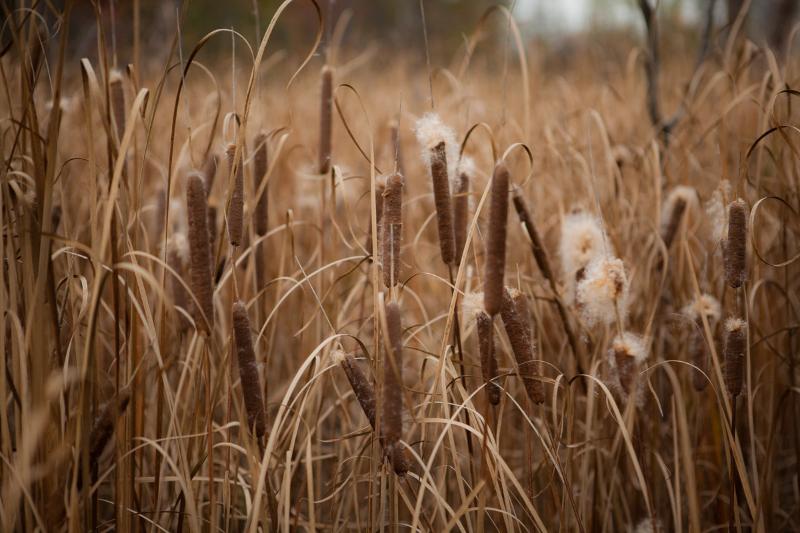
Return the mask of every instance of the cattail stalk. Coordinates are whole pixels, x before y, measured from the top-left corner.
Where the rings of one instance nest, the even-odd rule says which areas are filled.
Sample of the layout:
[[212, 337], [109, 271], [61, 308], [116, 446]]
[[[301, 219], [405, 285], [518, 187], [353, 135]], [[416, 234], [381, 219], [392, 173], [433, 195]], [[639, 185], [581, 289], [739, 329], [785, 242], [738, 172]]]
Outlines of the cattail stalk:
[[[387, 186], [383, 180], [376, 180], [375, 189], [376, 222], [377, 234], [378, 249], [382, 251], [382, 221], [384, 205], [383, 195]], [[368, 228], [366, 249], [369, 254], [373, 254], [372, 243], [372, 230], [371, 217]]]
[[723, 249], [726, 280], [729, 286], [733, 288], [739, 288], [744, 282], [746, 278], [746, 247], [747, 225], [747, 205], [741, 198], [729, 204], [728, 209], [729, 218], [727, 239]]
[[522, 316], [520, 316], [518, 304], [509, 290], [505, 289], [503, 293], [503, 304], [500, 312], [509, 341], [517, 363], [519, 377], [523, 380], [526, 392], [533, 403], [540, 404], [544, 402], [544, 392], [542, 384], [537, 378], [534, 361], [534, 346], [533, 341], [528, 332], [530, 326], [525, 324]]
[[203, 178], [197, 173], [189, 175], [187, 187], [187, 211], [189, 240], [191, 287], [198, 304], [195, 308], [195, 319], [198, 329], [208, 334], [212, 332], [214, 319], [213, 295], [210, 258], [211, 257], [206, 194]]
[[724, 354], [725, 366], [724, 370], [725, 384], [730, 395], [734, 397], [738, 396], [741, 392], [743, 381], [743, 366], [747, 345], [747, 324], [742, 319], [732, 318], [727, 320], [725, 325]]
[[504, 302], [504, 279], [506, 248], [508, 201], [509, 183], [510, 177], [506, 166], [501, 160], [495, 167], [492, 180], [491, 191], [488, 235], [487, 236], [487, 254], [485, 270], [484, 297], [484, 305], [486, 312], [493, 316], [500, 312]]
[[[266, 175], [268, 166], [267, 135], [261, 131], [255, 138], [254, 171], [254, 181], [256, 192], [257, 193]], [[268, 230], [268, 184], [267, 184], [257, 202], [253, 213], [255, 234], [262, 236], [266, 234]]]
[[402, 205], [403, 177], [399, 174], [395, 174], [388, 178], [382, 197], [383, 202], [382, 241], [382, 253], [383, 279], [386, 287], [394, 287], [399, 279], [401, 261], [400, 256], [402, 233]]
[[229, 239], [231, 246], [237, 247], [242, 243], [243, 231], [244, 189], [243, 167], [240, 161], [239, 165], [235, 160], [236, 148], [236, 144], [229, 144], [226, 151], [229, 167], [229, 174], [235, 172], [230, 202], [228, 209], [227, 219]]
[[396, 120], [392, 120], [389, 124], [390, 132], [390, 140], [392, 152], [392, 158], [395, 163], [396, 172], [404, 176], [406, 175], [404, 166], [402, 144], [401, 140], [399, 124]]
[[469, 217], [469, 200], [470, 178], [468, 174], [462, 171], [459, 175], [454, 202], [454, 228], [455, 250], [455, 260], [459, 264], [465, 247], [467, 235], [467, 228]]
[[494, 337], [493, 318], [484, 311], [480, 311], [476, 317], [476, 324], [479, 347], [481, 366], [486, 391], [489, 402], [493, 405], [499, 404], [500, 400], [500, 389], [498, 384], [493, 380], [498, 376], [497, 363], [494, 351]]
[[[395, 448], [401, 449], [402, 429], [403, 424], [402, 371], [403, 364], [402, 349], [401, 311], [399, 306], [395, 301], [386, 305], [385, 311], [387, 327], [388, 347], [383, 367], [384, 377], [383, 388], [384, 386], [382, 421], [383, 429], [382, 433], [385, 443], [386, 452], [392, 460], [396, 455]], [[393, 463], [396, 473], [400, 474], [397, 470], [399, 465]]]
[[552, 271], [547, 251], [544, 246], [539, 233], [536, 228], [524, 197], [521, 192], [520, 188], [515, 186], [512, 192], [513, 204], [516, 212], [531, 242], [532, 252], [537, 266], [544, 277], [552, 283], [555, 278]]
[[333, 95], [333, 68], [325, 64], [321, 72], [320, 123], [319, 156], [319, 164], [318, 169], [320, 174], [327, 174], [330, 170], [331, 164], [332, 142], [332, 117]]
[[444, 263], [448, 265], [453, 264], [455, 255], [455, 241], [448, 172], [445, 141], [441, 141], [431, 149], [430, 169], [433, 185], [434, 199], [437, 215], [437, 225], [441, 256]]
[[249, 319], [246, 307], [240, 300], [233, 304], [232, 318], [234, 341], [241, 383], [242, 392], [248, 419], [248, 427], [252, 432], [260, 443], [266, 431], [266, 418], [258, 368], [256, 362]]

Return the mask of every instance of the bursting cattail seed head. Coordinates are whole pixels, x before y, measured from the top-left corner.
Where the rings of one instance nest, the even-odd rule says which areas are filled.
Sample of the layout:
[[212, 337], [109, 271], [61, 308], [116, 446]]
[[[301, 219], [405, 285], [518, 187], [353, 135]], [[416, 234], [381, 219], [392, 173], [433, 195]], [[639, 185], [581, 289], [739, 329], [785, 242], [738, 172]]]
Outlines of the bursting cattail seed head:
[[576, 300], [580, 307], [581, 319], [590, 327], [599, 324], [609, 325], [619, 318], [623, 324], [627, 315], [629, 294], [629, 282], [623, 262], [618, 258], [607, 256], [602, 256], [593, 260], [586, 268], [584, 277], [579, 283], [576, 290]]
[[728, 205], [728, 232], [724, 247], [724, 258], [726, 281], [731, 288], [739, 288], [747, 278], [746, 263], [747, 214], [747, 204], [740, 198]]
[[489, 226], [487, 240], [487, 253], [485, 271], [484, 294], [484, 305], [487, 312], [492, 316], [498, 313], [503, 305], [503, 294], [505, 266], [508, 207], [509, 173], [504, 163], [501, 161], [496, 164], [492, 180], [489, 219]]
[[236, 151], [236, 144], [229, 144], [226, 151], [229, 167], [229, 172], [233, 172], [235, 167], [235, 174], [233, 177], [233, 188], [229, 205], [227, 219], [229, 239], [231, 246], [237, 247], [242, 243], [243, 231], [244, 189], [243, 167], [240, 160], [239, 164], [234, 160]]
[[384, 378], [383, 383], [384, 388], [382, 421], [383, 429], [382, 434], [385, 441], [385, 449], [389, 459], [393, 458], [395, 448], [401, 448], [403, 419], [402, 376], [403, 361], [402, 352], [402, 338], [401, 311], [399, 306], [395, 301], [386, 305], [385, 310], [387, 329], [388, 348], [383, 367]]
[[566, 299], [570, 303], [574, 300], [576, 283], [582, 277], [588, 264], [597, 257], [603, 255], [605, 248], [609, 248], [606, 253], [612, 254], [607, 237], [598, 218], [583, 211], [579, 211], [566, 216], [562, 222], [559, 247], [561, 262], [562, 276], [567, 288]]
[[513, 289], [504, 288], [500, 314], [517, 364], [519, 376], [523, 382], [527, 394], [533, 403], [540, 404], [544, 402], [544, 392], [542, 383], [537, 379], [534, 357], [535, 346], [530, 335], [530, 326], [519, 313], [520, 305], [519, 299], [525, 296]]
[[475, 316], [478, 341], [482, 374], [484, 380], [487, 397], [489, 401], [492, 405], [498, 405], [500, 401], [500, 389], [498, 384], [494, 381], [498, 374], [496, 358], [494, 352], [494, 337], [493, 318], [487, 313], [482, 310]]
[[195, 173], [189, 176], [187, 186], [187, 209], [190, 261], [190, 272], [191, 288], [199, 305], [195, 307], [196, 314], [195, 319], [198, 329], [208, 334], [212, 331], [214, 322], [213, 291], [212, 287], [210, 239], [208, 229], [208, 213], [204, 180], [200, 175]]
[[320, 115], [320, 128], [318, 174], [327, 174], [330, 170], [331, 166], [332, 148], [332, 118], [333, 96], [333, 68], [326, 64], [322, 69], [321, 76]]
[[664, 202], [661, 220], [661, 237], [667, 249], [669, 249], [677, 234], [685, 214], [692, 206], [697, 204], [697, 195], [696, 191], [693, 187], [685, 186], [676, 186], [670, 193]]
[[[257, 192], [266, 176], [268, 164], [267, 137], [265, 133], [261, 132], [254, 139], [255, 146], [254, 163], [254, 176], [255, 192]], [[253, 213], [255, 233], [260, 236], [266, 235], [268, 228], [268, 187], [266, 184], [264, 189], [257, 202]]]
[[743, 368], [747, 345], [747, 324], [744, 320], [732, 317], [725, 321], [724, 356], [725, 365], [724, 370], [725, 385], [728, 391], [734, 397], [739, 395], [741, 391], [743, 382]]
[[382, 195], [383, 210], [382, 217], [382, 255], [383, 279], [386, 287], [392, 287], [396, 285], [399, 279], [401, 262], [400, 255], [402, 240], [402, 212], [403, 178], [400, 174], [394, 174], [387, 179], [385, 189]]
[[630, 332], [625, 332], [621, 335], [617, 335], [613, 341], [608, 353], [608, 362], [611, 369], [614, 382], [626, 398], [637, 392], [633, 389], [636, 385], [637, 369], [646, 361], [648, 353], [646, 341], [640, 336]]
[[240, 300], [233, 304], [232, 319], [235, 347], [243, 397], [248, 419], [248, 427], [260, 442], [266, 431], [266, 418], [258, 368], [255, 357], [249, 319], [246, 307]]

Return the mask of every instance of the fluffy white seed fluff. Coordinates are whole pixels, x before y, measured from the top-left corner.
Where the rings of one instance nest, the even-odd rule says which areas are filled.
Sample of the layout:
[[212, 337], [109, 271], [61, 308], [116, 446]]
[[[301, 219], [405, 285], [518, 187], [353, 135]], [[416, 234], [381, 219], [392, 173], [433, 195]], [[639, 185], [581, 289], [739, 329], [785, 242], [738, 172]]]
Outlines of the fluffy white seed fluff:
[[[623, 353], [628, 355], [633, 358], [636, 364], [639, 365], [645, 362], [648, 356], [648, 351], [646, 339], [641, 336], [631, 332], [623, 332], [622, 335], [617, 335], [612, 342], [611, 350], [609, 352], [610, 355], [617, 353]], [[609, 362], [612, 367], [616, 367], [616, 358], [610, 357]]]
[[704, 293], [695, 298], [692, 302], [686, 305], [682, 310], [683, 315], [692, 320], [698, 320], [704, 315], [710, 323], [716, 322], [721, 317], [721, 306], [719, 301], [710, 294]]
[[454, 130], [443, 122], [438, 114], [434, 113], [427, 113], [416, 121], [415, 130], [415, 134], [421, 149], [421, 156], [426, 168], [430, 168], [431, 160], [431, 149], [443, 141], [445, 142], [445, 147], [449, 180], [451, 192], [455, 189], [457, 173], [459, 146]]
[[574, 282], [576, 273], [581, 269], [586, 267], [593, 259], [606, 253], [613, 253], [613, 250], [604, 250], [611, 245], [606, 238], [600, 219], [586, 212], [580, 211], [566, 216], [561, 224], [560, 253], [563, 278], [568, 286]]
[[646, 518], [639, 522], [634, 531], [634, 533], [660, 533], [662, 530], [660, 522], [657, 520], [653, 521], [651, 518]]
[[663, 203], [661, 215], [661, 225], [662, 235], [670, 223], [673, 212], [677, 203], [682, 200], [686, 206], [684, 214], [694, 209], [698, 203], [698, 198], [696, 190], [692, 187], [688, 186], [676, 186], [669, 193]]
[[189, 264], [189, 245], [186, 236], [183, 232], [176, 232], [171, 235], [167, 242], [167, 251], [174, 251], [184, 264]]
[[629, 292], [629, 283], [623, 262], [618, 258], [610, 256], [600, 256], [591, 261], [586, 268], [585, 276], [578, 285], [576, 291], [576, 300], [580, 307], [581, 318], [589, 328], [597, 324], [609, 325], [619, 317], [623, 324], [627, 315]]
[[705, 205], [705, 209], [707, 220], [708, 234], [713, 243], [717, 244], [726, 238], [727, 229], [726, 216], [726, 198], [730, 198], [730, 182], [727, 180], [722, 180]]
[[483, 300], [484, 302], [484, 297], [483, 292], [470, 292], [465, 294], [462, 300], [462, 314], [465, 325], [466, 325], [472, 322], [480, 312], [484, 311]]
[[331, 353], [331, 359], [334, 364], [339, 364], [344, 361], [347, 356], [346, 352], [340, 349], [334, 349]]
[[742, 330], [747, 328], [747, 323], [743, 320], [739, 318], [733, 317], [729, 317], [725, 322], [725, 328], [728, 332], [732, 332]]

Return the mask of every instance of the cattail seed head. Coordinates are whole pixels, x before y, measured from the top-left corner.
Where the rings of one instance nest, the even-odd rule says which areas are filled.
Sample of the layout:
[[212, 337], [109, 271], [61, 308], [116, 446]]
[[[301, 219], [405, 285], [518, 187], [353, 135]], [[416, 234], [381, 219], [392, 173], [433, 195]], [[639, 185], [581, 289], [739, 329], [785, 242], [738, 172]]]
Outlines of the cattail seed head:
[[625, 332], [613, 340], [609, 353], [609, 365], [622, 393], [626, 398], [635, 393], [635, 384], [637, 376], [637, 369], [646, 360], [648, 353], [646, 341], [640, 336], [629, 332]]
[[730, 287], [737, 288], [743, 284], [747, 277], [746, 266], [747, 209], [746, 203], [740, 198], [728, 205], [728, 235], [723, 248], [726, 280]]
[[[190, 260], [189, 258], [190, 254], [188, 241], [183, 233], [178, 232], [172, 234], [167, 243], [167, 262], [175, 271], [180, 277], [185, 275]], [[190, 303], [191, 301], [183, 284], [176, 277], [170, 277], [170, 284], [174, 306], [187, 310], [191, 309]], [[179, 328], [182, 332], [190, 325], [183, 315], [179, 315]]]
[[100, 412], [91, 430], [89, 440], [89, 458], [92, 463], [98, 462], [105, 447], [113, 435], [117, 420], [126, 410], [130, 400], [131, 394], [129, 387], [125, 387], [120, 389], [117, 397], [107, 402], [100, 410]]
[[539, 404], [544, 402], [544, 392], [542, 384], [537, 377], [536, 366], [534, 360], [534, 345], [533, 340], [529, 335], [530, 327], [519, 313], [519, 297], [525, 297], [515, 290], [506, 288], [503, 292], [503, 299], [500, 314], [517, 364], [519, 377], [522, 379], [526, 392], [533, 403]]
[[330, 170], [331, 165], [332, 143], [332, 118], [333, 96], [333, 68], [326, 64], [322, 69], [321, 76], [320, 115], [319, 161], [318, 166], [319, 174], [327, 174]]
[[512, 193], [514, 208], [531, 242], [534, 258], [541, 273], [548, 280], [555, 282], [546, 248], [544, 246], [539, 233], [534, 224], [533, 219], [521, 190], [519, 187], [514, 187]]
[[249, 318], [246, 307], [240, 300], [233, 304], [232, 315], [232, 320], [235, 346], [243, 397], [248, 419], [248, 427], [260, 442], [266, 431], [266, 418], [258, 368], [255, 357]]
[[565, 217], [561, 225], [561, 235], [559, 244], [562, 274], [567, 290], [565, 296], [566, 300], [570, 303], [574, 300], [576, 285], [584, 276], [586, 267], [593, 259], [606, 253], [612, 254], [607, 237], [598, 218], [582, 211], [569, 214]]
[[383, 432], [387, 455], [392, 458], [394, 448], [402, 446], [398, 443], [402, 438], [403, 415], [402, 380], [403, 359], [402, 354], [402, 340], [401, 311], [399, 305], [393, 301], [385, 306], [388, 346], [383, 366], [384, 378], [383, 411], [382, 416]]
[[690, 206], [697, 204], [697, 193], [693, 187], [685, 186], [676, 186], [666, 198], [662, 211], [661, 228], [661, 237], [667, 249], [670, 248], [678, 232], [685, 213]]
[[236, 144], [229, 144], [226, 151], [230, 173], [234, 172], [235, 166], [235, 174], [233, 177], [233, 188], [229, 205], [227, 219], [229, 239], [231, 246], [237, 247], [242, 243], [243, 231], [244, 189], [244, 182], [242, 164], [235, 161], [236, 148]]
[[583, 278], [579, 283], [576, 290], [576, 300], [580, 307], [581, 317], [587, 326], [591, 327], [598, 323], [608, 325], [612, 323], [618, 318], [624, 324], [628, 309], [629, 289], [629, 281], [622, 261], [618, 258], [607, 256], [600, 256], [592, 261], [586, 268]]
[[487, 240], [487, 253], [485, 271], [484, 294], [484, 305], [487, 313], [494, 317], [503, 308], [503, 287], [505, 268], [509, 181], [509, 171], [501, 160], [495, 167], [491, 186], [490, 197], [489, 226]]
[[454, 200], [454, 227], [455, 249], [455, 259], [457, 263], [461, 260], [466, 242], [468, 227], [470, 204], [470, 199], [469, 195], [470, 187], [470, 180], [474, 173], [474, 164], [470, 158], [466, 157], [462, 157], [459, 167], [457, 176]]
[[439, 142], [432, 150], [430, 169], [433, 185], [434, 199], [437, 215], [437, 224], [441, 255], [443, 262], [448, 265], [453, 264], [455, 256], [455, 240], [448, 173], [446, 153], [446, 146], [444, 142]]
[[496, 358], [494, 352], [494, 337], [493, 320], [491, 316], [484, 311], [480, 311], [476, 316], [476, 325], [482, 373], [485, 385], [486, 394], [489, 401], [492, 405], [497, 405], [500, 401], [500, 389], [498, 384], [494, 381], [498, 374]]
[[403, 177], [399, 174], [395, 174], [388, 178], [382, 197], [383, 202], [382, 225], [382, 253], [383, 279], [386, 287], [392, 287], [396, 285], [399, 279], [401, 262], [400, 257], [402, 234], [402, 207]]
[[114, 123], [118, 142], [121, 142], [126, 126], [126, 108], [122, 74], [117, 70], [113, 70], [109, 77], [109, 90]]
[[376, 396], [374, 386], [368, 379], [352, 355], [348, 354], [340, 349], [332, 354], [334, 361], [340, 364], [350, 384], [356, 398], [371, 426], [375, 429], [376, 403]]
[[187, 205], [190, 260], [190, 272], [191, 288], [199, 305], [195, 307], [196, 314], [195, 319], [198, 329], [208, 334], [212, 332], [214, 319], [213, 295], [210, 258], [211, 254], [208, 227], [208, 213], [204, 180], [200, 175], [195, 173], [189, 176], [187, 186]]
[[734, 397], [739, 395], [742, 389], [743, 377], [743, 367], [747, 345], [747, 324], [744, 320], [737, 318], [729, 318], [725, 323], [724, 354], [725, 365], [724, 370], [725, 383], [729, 393]]
[[[257, 192], [266, 176], [268, 165], [267, 136], [262, 132], [255, 136], [254, 173], [254, 181], [257, 194]], [[262, 236], [266, 234], [268, 229], [268, 185], [265, 185], [264, 189], [257, 201], [253, 215], [256, 235]]]

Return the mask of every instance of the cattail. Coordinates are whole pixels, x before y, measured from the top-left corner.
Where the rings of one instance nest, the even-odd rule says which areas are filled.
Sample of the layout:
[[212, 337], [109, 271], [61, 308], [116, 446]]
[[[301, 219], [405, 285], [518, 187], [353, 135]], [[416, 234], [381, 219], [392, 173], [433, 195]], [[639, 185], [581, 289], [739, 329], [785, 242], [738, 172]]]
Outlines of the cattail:
[[[340, 364], [350, 384], [356, 398], [371, 426], [375, 431], [376, 397], [374, 385], [365, 375], [353, 356], [337, 349], [332, 355], [334, 361]], [[387, 450], [387, 454], [389, 454], [395, 471], [398, 475], [404, 475], [409, 469], [410, 463], [405, 449], [400, 446], [395, 446], [391, 451]]]
[[[266, 175], [268, 164], [267, 137], [263, 132], [255, 136], [254, 172], [254, 181], [257, 193]], [[268, 229], [268, 184], [267, 184], [258, 200], [253, 214], [254, 220], [255, 231], [257, 235], [262, 236], [266, 234]]]
[[694, 301], [683, 308], [682, 314], [691, 320], [692, 325], [688, 341], [688, 351], [690, 360], [702, 373], [698, 371], [692, 372], [692, 380], [694, 388], [699, 392], [703, 391], [708, 383], [706, 378], [703, 374], [707, 369], [708, 352], [704, 332], [703, 319], [704, 315], [712, 329], [721, 316], [721, 307], [719, 301], [709, 294], [701, 294]]
[[109, 89], [111, 106], [115, 128], [117, 135], [118, 142], [121, 142], [126, 126], [126, 113], [125, 96], [122, 76], [119, 71], [113, 70], [110, 75], [109, 80]]
[[207, 225], [209, 236], [209, 261], [212, 266], [214, 263], [214, 257], [216, 245], [216, 238], [219, 230], [218, 225], [218, 208], [214, 205], [208, 205], [207, 212]]
[[226, 151], [229, 167], [229, 171], [231, 174], [236, 166], [232, 192], [227, 216], [228, 232], [231, 246], [237, 247], [242, 243], [243, 229], [244, 187], [243, 171], [241, 163], [237, 165], [235, 160], [236, 148], [236, 144], [229, 144]]
[[213, 328], [214, 317], [213, 296], [210, 259], [211, 255], [208, 227], [208, 214], [205, 188], [203, 178], [198, 174], [194, 173], [189, 176], [187, 186], [187, 204], [190, 260], [191, 288], [198, 303], [195, 307], [196, 314], [195, 319], [198, 329], [210, 334]]
[[394, 455], [394, 449], [402, 446], [398, 443], [402, 439], [403, 411], [402, 386], [402, 369], [403, 365], [402, 346], [401, 311], [399, 305], [395, 302], [390, 302], [385, 308], [387, 326], [388, 348], [383, 366], [384, 376], [383, 414], [382, 412], [383, 436], [385, 440], [386, 452], [391, 459]]
[[577, 211], [566, 216], [561, 225], [560, 250], [562, 277], [566, 285], [565, 299], [569, 303], [574, 302], [576, 286], [584, 276], [586, 267], [593, 259], [604, 254], [613, 254], [610, 244], [598, 218], [583, 211]]
[[625, 332], [613, 340], [609, 353], [609, 365], [613, 373], [613, 378], [626, 398], [635, 393], [634, 389], [637, 375], [637, 369], [646, 359], [648, 354], [646, 343], [642, 337], [629, 332]]
[[741, 392], [743, 379], [743, 366], [747, 344], [747, 322], [738, 318], [729, 318], [725, 323], [724, 356], [725, 365], [724, 370], [725, 384], [730, 395], [734, 397], [738, 396]]
[[493, 318], [484, 311], [480, 311], [476, 316], [476, 324], [482, 373], [484, 379], [486, 392], [489, 402], [493, 405], [499, 404], [500, 400], [500, 388], [494, 380], [498, 375], [496, 358], [494, 352], [494, 337]]
[[544, 402], [544, 392], [542, 384], [536, 377], [534, 358], [534, 347], [533, 340], [528, 333], [529, 327], [520, 315], [518, 309], [518, 305], [514, 300], [520, 296], [507, 288], [503, 292], [503, 300], [500, 312], [511, 347], [517, 363], [519, 377], [522, 379], [526, 392], [533, 403], [540, 404]]
[[266, 418], [258, 368], [256, 363], [249, 320], [246, 307], [240, 300], [233, 304], [232, 319], [235, 346], [243, 396], [248, 419], [248, 427], [253, 433], [260, 442], [266, 431]]
[[319, 155], [319, 174], [327, 174], [330, 170], [331, 164], [332, 142], [332, 117], [333, 95], [333, 68], [325, 64], [321, 71], [320, 124]]
[[400, 255], [402, 232], [402, 205], [403, 177], [399, 174], [395, 174], [388, 178], [383, 196], [382, 260], [384, 285], [391, 288], [397, 284], [400, 272]]
[[661, 237], [667, 249], [669, 249], [676, 236], [687, 209], [692, 204], [697, 203], [697, 195], [694, 188], [686, 186], [676, 186], [670, 193], [665, 200], [662, 212], [661, 229]]
[[96, 419], [90, 433], [89, 442], [89, 459], [94, 465], [98, 462], [102, 453], [113, 434], [116, 424], [117, 419], [124, 413], [130, 401], [131, 393], [128, 387], [121, 388], [116, 398], [108, 402], [101, 408], [100, 413]]
[[[178, 275], [183, 276], [186, 271], [189, 261], [189, 245], [185, 235], [179, 232], [172, 235], [167, 243], [167, 259], [168, 263], [175, 271]], [[179, 279], [171, 276], [170, 283], [174, 305], [185, 310], [191, 309], [189, 296], [184, 286]], [[189, 327], [189, 321], [181, 314], [179, 314], [179, 330], [183, 331]]]
[[715, 245], [722, 242], [726, 231], [725, 218], [725, 198], [730, 197], [731, 189], [729, 180], [721, 180], [717, 188], [713, 191], [711, 196], [704, 206], [706, 217], [706, 231], [712, 241]]
[[474, 174], [474, 165], [471, 158], [463, 157], [460, 162], [454, 200], [454, 217], [455, 259], [459, 264], [463, 253], [466, 242], [468, 228], [470, 197], [469, 199], [470, 183], [470, 176]]
[[737, 288], [743, 284], [746, 278], [746, 246], [747, 224], [747, 205], [741, 198], [729, 204], [728, 209], [728, 235], [723, 248], [726, 280], [730, 287]]
[[586, 268], [585, 273], [578, 285], [576, 291], [576, 300], [579, 306], [581, 317], [587, 326], [591, 327], [598, 323], [608, 325], [618, 319], [623, 325], [627, 316], [629, 293], [630, 284], [622, 261], [618, 258], [607, 256], [600, 256], [592, 261]]
[[532, 217], [520, 188], [515, 186], [512, 192], [513, 203], [518, 216], [530, 240], [533, 254], [538, 267], [543, 276], [548, 280], [555, 281], [550, 264], [549, 258], [540, 236], [534, 224]]
[[509, 179], [509, 173], [504, 163], [500, 160], [495, 167], [492, 180], [489, 219], [489, 226], [487, 238], [487, 254], [485, 270], [484, 295], [484, 305], [486, 312], [493, 316], [500, 312], [503, 305], [503, 288], [505, 265], [508, 205]]

